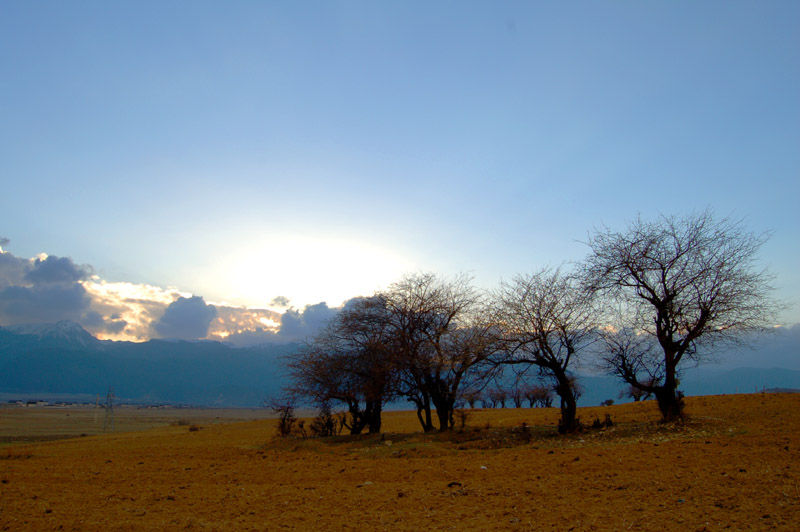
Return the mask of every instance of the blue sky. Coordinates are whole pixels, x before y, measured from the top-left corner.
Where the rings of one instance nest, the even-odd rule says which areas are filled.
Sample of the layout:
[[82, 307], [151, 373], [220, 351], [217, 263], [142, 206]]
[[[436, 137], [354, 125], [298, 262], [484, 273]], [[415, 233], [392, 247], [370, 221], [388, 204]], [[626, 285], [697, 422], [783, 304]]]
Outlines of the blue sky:
[[387, 285], [408, 271], [472, 272], [478, 285], [489, 288], [518, 273], [584, 257], [586, 232], [602, 224], [621, 229], [629, 219], [712, 208], [718, 215], [742, 218], [754, 232], [774, 231], [761, 256], [776, 274], [781, 297], [795, 304], [783, 317], [789, 323], [800, 322], [800, 219], [796, 207], [800, 193], [800, 10], [798, 2], [354, 2], [6, 2], [0, 3], [0, 236], [9, 240], [2, 249], [24, 259], [45, 253], [90, 266], [94, 282], [148, 292], [161, 306], [150, 312], [154, 321], [170, 298], [196, 296], [220, 306], [283, 311], [271, 300], [283, 295], [295, 309], [325, 301], [330, 306]]

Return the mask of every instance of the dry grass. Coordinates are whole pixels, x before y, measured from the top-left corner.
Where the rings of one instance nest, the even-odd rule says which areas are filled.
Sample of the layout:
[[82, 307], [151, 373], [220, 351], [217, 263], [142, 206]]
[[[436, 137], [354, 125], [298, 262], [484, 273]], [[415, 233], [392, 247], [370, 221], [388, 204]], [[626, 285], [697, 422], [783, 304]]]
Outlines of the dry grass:
[[[8, 445], [0, 450], [0, 529], [15, 530], [272, 530], [282, 528], [300, 530], [692, 530], [796, 530], [800, 515], [800, 395], [745, 395], [688, 399], [689, 421], [681, 425], [660, 426], [653, 402], [579, 410], [585, 424], [610, 412], [615, 426], [565, 437], [555, 435], [558, 411], [547, 409], [473, 410], [464, 431], [451, 434], [420, 434], [413, 412], [387, 412], [383, 435], [318, 439], [274, 438], [274, 419], [231, 424], [213, 424], [182, 416], [190, 425], [168, 424], [143, 432], [115, 433], [61, 441]], [[522, 422], [531, 432], [522, 438]]]

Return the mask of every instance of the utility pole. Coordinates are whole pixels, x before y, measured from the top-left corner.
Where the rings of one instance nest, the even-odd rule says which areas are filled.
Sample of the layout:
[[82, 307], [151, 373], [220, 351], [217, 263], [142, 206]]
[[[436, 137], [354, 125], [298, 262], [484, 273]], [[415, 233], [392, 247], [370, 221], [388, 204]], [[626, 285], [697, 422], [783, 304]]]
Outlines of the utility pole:
[[113, 403], [115, 397], [113, 387], [109, 387], [106, 400], [105, 407], [105, 418], [103, 428], [104, 432], [109, 424], [111, 428], [112, 433], [115, 429], [115, 425]]

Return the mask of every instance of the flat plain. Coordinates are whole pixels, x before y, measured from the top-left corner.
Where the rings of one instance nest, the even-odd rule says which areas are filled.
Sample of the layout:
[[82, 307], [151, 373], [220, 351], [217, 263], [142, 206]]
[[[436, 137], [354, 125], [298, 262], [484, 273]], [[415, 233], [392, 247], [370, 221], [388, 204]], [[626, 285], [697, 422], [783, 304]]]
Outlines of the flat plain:
[[753, 394], [687, 398], [686, 423], [661, 425], [654, 401], [578, 410], [585, 425], [609, 415], [614, 425], [565, 436], [556, 435], [557, 409], [469, 410], [464, 429], [444, 434], [421, 434], [414, 412], [386, 412], [382, 435], [276, 438], [274, 419], [262, 419], [268, 411], [144, 411], [117, 409], [115, 432], [100, 430], [104, 418], [93, 409], [1, 408], [0, 422], [0, 530], [542, 530], [551, 531], [630, 530], [647, 531], [798, 530], [800, 520], [800, 394]]

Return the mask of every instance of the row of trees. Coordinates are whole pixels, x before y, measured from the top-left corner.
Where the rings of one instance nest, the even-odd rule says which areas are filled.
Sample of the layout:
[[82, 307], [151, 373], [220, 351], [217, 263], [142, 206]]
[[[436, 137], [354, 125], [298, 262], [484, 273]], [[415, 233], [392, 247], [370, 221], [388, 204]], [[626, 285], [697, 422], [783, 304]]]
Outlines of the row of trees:
[[748, 233], [739, 221], [716, 220], [709, 211], [681, 218], [665, 216], [651, 222], [636, 219], [621, 233], [605, 228], [590, 234], [587, 260], [570, 269], [548, 268], [504, 282], [490, 294], [474, 289], [467, 275], [445, 278], [429, 273], [410, 274], [375, 295], [353, 299], [300, 352], [286, 361], [291, 379], [290, 394], [323, 407], [342, 406], [347, 412], [347, 428], [353, 433], [381, 431], [381, 412], [387, 402], [403, 398], [415, 405], [423, 431], [434, 430], [434, 413], [441, 431], [454, 427], [453, 413], [458, 402], [473, 399], [503, 372], [511, 371], [518, 379], [534, 378], [550, 380], [561, 404], [560, 432], [571, 432], [578, 428], [576, 413], [578, 393], [573, 371], [577, 364], [599, 364], [631, 386], [631, 396], [654, 394], [665, 422], [682, 417], [682, 401], [678, 388], [680, 369], [686, 361], [699, 361], [722, 342], [738, 342], [754, 331], [762, 331], [772, 325], [778, 305], [770, 299], [770, 275], [756, 266], [756, 253], [767, 237]]

